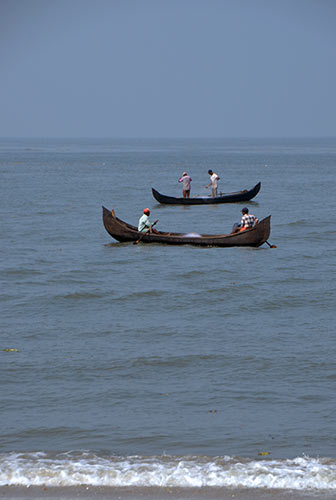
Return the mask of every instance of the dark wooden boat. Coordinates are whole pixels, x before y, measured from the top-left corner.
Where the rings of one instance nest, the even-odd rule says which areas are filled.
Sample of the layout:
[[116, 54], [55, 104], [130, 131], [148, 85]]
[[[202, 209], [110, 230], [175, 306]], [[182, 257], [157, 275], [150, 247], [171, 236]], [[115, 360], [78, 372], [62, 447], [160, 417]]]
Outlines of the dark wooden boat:
[[270, 234], [270, 222], [271, 216], [269, 216], [259, 222], [255, 227], [239, 233], [218, 235], [205, 234], [161, 232], [151, 234], [147, 233], [138, 232], [137, 227], [131, 225], [116, 217], [115, 212], [102, 207], [103, 211], [103, 221], [106, 231], [115, 239], [120, 242], [138, 242], [140, 238], [142, 243], [161, 243], [173, 245], [183, 245], [187, 244], [197, 246], [206, 246], [229, 247], [239, 246], [244, 247], [258, 247], [265, 243]]
[[237, 192], [220, 194], [221, 196], [214, 197], [208, 196], [190, 197], [192, 198], [175, 197], [163, 195], [153, 188], [152, 187], [152, 192], [154, 197], [159, 203], [166, 204], [198, 205], [209, 204], [229, 203], [249, 201], [257, 195], [260, 190], [261, 182], [260, 182], [253, 187], [253, 188], [249, 190], [245, 190]]

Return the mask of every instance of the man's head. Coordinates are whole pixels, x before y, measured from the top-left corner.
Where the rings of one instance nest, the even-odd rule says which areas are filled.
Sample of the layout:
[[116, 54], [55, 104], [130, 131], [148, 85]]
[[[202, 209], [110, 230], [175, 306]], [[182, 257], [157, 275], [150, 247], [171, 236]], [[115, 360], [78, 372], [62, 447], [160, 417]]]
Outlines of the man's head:
[[187, 176], [187, 172], [183, 172], [182, 176]]
[[150, 211], [149, 208], [145, 208], [144, 210], [144, 214], [148, 215], [149, 216], [150, 215]]
[[241, 211], [243, 215], [248, 214], [249, 211], [247, 207], [244, 207]]
[[209, 176], [210, 175], [214, 174], [213, 173], [213, 172], [210, 168], [208, 171]]

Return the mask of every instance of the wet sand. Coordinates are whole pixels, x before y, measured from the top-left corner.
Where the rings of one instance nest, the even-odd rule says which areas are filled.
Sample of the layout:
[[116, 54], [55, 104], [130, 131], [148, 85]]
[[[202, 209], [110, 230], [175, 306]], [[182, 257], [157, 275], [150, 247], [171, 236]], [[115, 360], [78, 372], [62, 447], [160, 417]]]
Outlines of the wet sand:
[[172, 488], [121, 488], [99, 487], [59, 487], [55, 488], [49, 487], [26, 487], [2, 486], [0, 489], [0, 499], [23, 500], [36, 499], [53, 500], [57, 499], [64, 500], [86, 499], [109, 500], [184, 500], [294, 500], [335, 500], [336, 496], [336, 492], [324, 491], [320, 491], [304, 492], [292, 490], [237, 489], [209, 488], [192, 488], [188, 489]]

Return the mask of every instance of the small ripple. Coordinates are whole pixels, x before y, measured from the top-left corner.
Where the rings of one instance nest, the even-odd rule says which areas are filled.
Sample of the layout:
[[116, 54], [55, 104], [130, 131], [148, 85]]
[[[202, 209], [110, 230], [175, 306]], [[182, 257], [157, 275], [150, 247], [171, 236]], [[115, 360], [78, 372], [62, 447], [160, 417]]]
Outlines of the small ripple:
[[152, 291], [147, 291], [135, 292], [113, 299], [116, 301], [123, 302], [131, 300], [136, 300], [140, 298], [154, 298], [161, 297], [165, 295], [168, 295], [168, 293], [163, 291], [157, 290], [150, 290]]
[[213, 361], [224, 358], [222, 355], [193, 355], [178, 357], [179, 356], [165, 357], [141, 357], [137, 358], [132, 362], [131, 366], [136, 368], [143, 367], [180, 367], [184, 367], [188, 365], [192, 364], [196, 361], [197, 363], [201, 361]]
[[56, 295], [53, 298], [57, 300], [65, 300], [63, 299], [70, 300], [68, 299], [72, 300], [91, 299], [100, 298], [105, 296], [104, 294], [96, 292], [94, 294], [93, 292], [89, 293], [88, 292], [84, 293], [78, 292], [74, 292], [76, 293], [72, 293]]
[[208, 272], [194, 270], [189, 272], [183, 273], [182, 272], [179, 276], [187, 279], [192, 278], [206, 276], [208, 275]]
[[40, 275], [45, 274], [42, 272], [34, 269], [20, 268], [15, 268], [11, 269], [7, 269], [0, 271], [0, 276], [6, 277], [7, 276], [13, 276], [24, 277], [29, 276]]

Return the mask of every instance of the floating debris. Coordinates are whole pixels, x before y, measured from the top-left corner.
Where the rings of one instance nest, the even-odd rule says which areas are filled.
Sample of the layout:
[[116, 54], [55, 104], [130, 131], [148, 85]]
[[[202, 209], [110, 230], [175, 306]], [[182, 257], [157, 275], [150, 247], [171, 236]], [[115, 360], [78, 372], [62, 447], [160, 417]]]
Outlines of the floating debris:
[[3, 352], [19, 352], [19, 350], [15, 348], [5, 348], [7, 349], [2, 349]]

